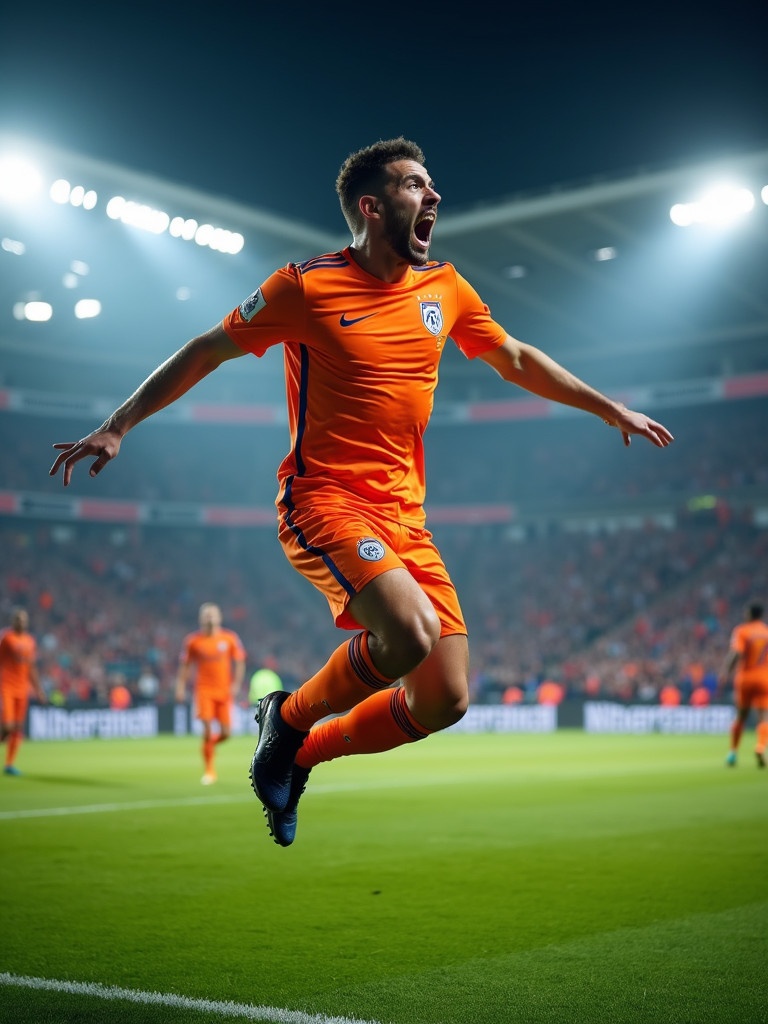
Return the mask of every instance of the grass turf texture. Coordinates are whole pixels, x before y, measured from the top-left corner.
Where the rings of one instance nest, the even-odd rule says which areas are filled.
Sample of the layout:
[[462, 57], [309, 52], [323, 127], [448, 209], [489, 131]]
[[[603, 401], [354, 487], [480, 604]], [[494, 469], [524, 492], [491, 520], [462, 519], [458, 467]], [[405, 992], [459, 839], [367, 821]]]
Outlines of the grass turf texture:
[[[198, 740], [190, 738], [24, 744], [19, 760], [23, 778], [0, 777], [0, 866], [3, 916], [0, 926], [0, 970], [11, 975], [74, 981], [391, 1024], [516, 1024], [606, 1022], [613, 1024], [693, 1024], [768, 1021], [768, 850], [768, 773], [754, 767], [751, 732], [745, 735], [739, 768], [725, 769], [726, 737], [599, 736], [565, 730], [548, 736], [444, 735], [382, 755], [345, 759], [315, 768], [302, 803], [296, 845], [286, 850], [273, 845], [246, 776], [253, 740], [238, 737], [218, 749], [219, 784], [203, 789]], [[25, 989], [12, 984], [0, 986], [0, 1020], [22, 1024], [221, 1022], [219, 1011], [106, 1001], [95, 996]]]

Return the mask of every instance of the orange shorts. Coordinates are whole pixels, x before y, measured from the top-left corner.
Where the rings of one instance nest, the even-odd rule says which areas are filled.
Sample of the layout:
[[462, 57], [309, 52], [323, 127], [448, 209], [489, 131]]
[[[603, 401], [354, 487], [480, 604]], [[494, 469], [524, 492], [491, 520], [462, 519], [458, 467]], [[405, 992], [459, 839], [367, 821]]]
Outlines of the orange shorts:
[[25, 721], [28, 709], [29, 699], [28, 695], [15, 693], [7, 690], [2, 690], [0, 693], [0, 719], [3, 725], [22, 723]]
[[735, 705], [741, 708], [752, 708], [758, 710], [768, 710], [768, 683], [760, 681], [737, 680], [734, 687]]
[[200, 721], [211, 721], [215, 719], [222, 727], [230, 728], [231, 723], [231, 712], [232, 700], [230, 695], [222, 699], [215, 694], [198, 691], [195, 696], [196, 716]]
[[361, 629], [348, 610], [348, 602], [376, 577], [394, 568], [405, 568], [428, 596], [440, 620], [441, 635], [466, 634], [467, 630], [454, 585], [428, 530], [402, 524], [368, 511], [348, 507], [328, 506], [309, 510], [294, 509], [282, 511], [279, 526], [279, 538], [290, 564], [325, 596], [337, 626], [346, 629]]

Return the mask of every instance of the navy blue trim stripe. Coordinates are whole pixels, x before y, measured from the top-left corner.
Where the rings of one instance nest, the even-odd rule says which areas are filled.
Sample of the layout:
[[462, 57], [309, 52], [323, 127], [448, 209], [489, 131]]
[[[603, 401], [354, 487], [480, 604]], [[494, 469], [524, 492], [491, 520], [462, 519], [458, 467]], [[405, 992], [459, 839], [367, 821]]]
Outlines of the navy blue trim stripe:
[[411, 268], [414, 272], [421, 273], [426, 273], [430, 271], [439, 269], [447, 265], [447, 261], [443, 261], [427, 266], [412, 266]]
[[303, 476], [305, 472], [305, 465], [302, 458], [301, 449], [303, 438], [306, 428], [308, 396], [309, 354], [306, 345], [302, 344], [299, 346], [300, 358], [300, 372], [299, 397], [297, 419], [297, 431], [294, 451], [298, 475]]
[[291, 494], [293, 481], [296, 475], [301, 476], [306, 472], [301, 453], [301, 446], [306, 424], [309, 365], [309, 354], [305, 345], [300, 345], [300, 378], [297, 423], [297, 434], [294, 450], [297, 472], [288, 477], [281, 501], [286, 509], [286, 523], [304, 550], [321, 558], [330, 572], [350, 597], [355, 596], [356, 590], [341, 572], [327, 553], [322, 549], [308, 542], [302, 530], [293, 522], [292, 515], [295, 509]]
[[375, 690], [385, 689], [391, 681], [382, 678], [373, 671], [365, 659], [363, 652], [363, 633], [359, 633], [350, 640], [348, 646], [348, 658], [353, 671], [364, 684]]
[[424, 739], [430, 734], [416, 727], [407, 711], [405, 702], [406, 700], [405, 691], [402, 687], [398, 687], [393, 693], [390, 703], [390, 711], [398, 727], [413, 741]]
[[338, 268], [349, 265], [348, 259], [341, 252], [334, 254], [328, 254], [321, 256], [314, 257], [306, 261], [294, 264], [302, 275], [312, 270], [331, 267]]
[[350, 597], [354, 597], [357, 593], [354, 587], [338, 568], [326, 551], [319, 547], [309, 543], [303, 532], [292, 519], [292, 513], [295, 509], [290, 494], [290, 479], [286, 487], [283, 501], [287, 508], [285, 520], [286, 524], [295, 536], [300, 546], [307, 552], [320, 558], [340, 585]]

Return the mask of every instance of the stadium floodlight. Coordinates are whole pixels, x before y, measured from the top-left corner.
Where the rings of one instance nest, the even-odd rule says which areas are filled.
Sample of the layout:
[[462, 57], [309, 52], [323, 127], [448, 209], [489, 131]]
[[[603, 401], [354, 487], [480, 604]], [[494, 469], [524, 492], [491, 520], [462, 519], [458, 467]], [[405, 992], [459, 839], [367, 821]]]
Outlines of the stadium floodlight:
[[107, 215], [114, 220], [118, 220], [127, 225], [159, 235], [166, 231], [170, 223], [170, 216], [164, 211], [155, 209], [147, 205], [128, 200], [121, 196], [115, 196], [108, 201], [106, 208]]
[[768, 184], [761, 189], [761, 198], [764, 204], [768, 206]]
[[700, 199], [686, 203], [674, 204], [670, 209], [669, 216], [673, 223], [682, 228], [698, 224], [725, 227], [737, 222], [754, 208], [755, 200], [753, 193], [747, 188], [724, 184], [715, 186], [702, 195]]
[[199, 226], [197, 221], [191, 218], [186, 219], [179, 216], [173, 218], [169, 227], [169, 234], [173, 237], [177, 237], [187, 241], [192, 241]]
[[3, 237], [0, 243], [0, 247], [4, 251], [16, 255], [24, 255], [26, 251], [25, 243], [20, 240]]
[[99, 299], [81, 299], [75, 304], [74, 311], [75, 317], [79, 319], [85, 319], [94, 318], [100, 315], [102, 308]]
[[[35, 322], [45, 322], [50, 320], [53, 314], [52, 306], [46, 302], [38, 300], [34, 300], [19, 304], [21, 307], [21, 316], [17, 318]], [[17, 315], [17, 309], [14, 309], [14, 315]]]
[[[143, 204], [128, 200], [121, 196], [114, 196], [108, 202], [106, 208], [107, 215], [112, 219], [159, 235], [167, 231], [171, 237], [194, 242], [200, 246], [224, 253], [237, 254], [244, 248], [245, 240], [242, 234], [207, 223], [199, 224], [194, 218], [172, 217], [164, 211], [155, 209]], [[87, 197], [82, 200], [84, 206]]]
[[42, 182], [41, 175], [35, 166], [21, 157], [14, 156], [0, 157], [0, 198], [15, 202], [23, 201], [31, 198], [39, 192]]
[[69, 201], [72, 206], [79, 207], [86, 209], [92, 209], [96, 204], [97, 195], [94, 190], [87, 190], [81, 185], [77, 185], [72, 189]]
[[81, 185], [72, 186], [68, 180], [62, 178], [54, 181], [49, 190], [49, 196], [52, 201], [60, 205], [70, 204], [74, 207], [81, 207], [87, 210], [93, 209], [96, 205], [98, 197], [96, 191], [92, 189], [87, 189]]
[[58, 204], [63, 205], [68, 203], [72, 189], [70, 182], [65, 179], [61, 178], [53, 182], [49, 190], [49, 196], [52, 201]]
[[592, 255], [595, 261], [600, 262], [610, 261], [616, 259], [618, 255], [617, 249], [613, 246], [604, 246], [594, 250]]
[[242, 236], [238, 234], [222, 228], [214, 228], [212, 236], [208, 244], [211, 249], [224, 253], [235, 254], [241, 250], [243, 246], [244, 240]]

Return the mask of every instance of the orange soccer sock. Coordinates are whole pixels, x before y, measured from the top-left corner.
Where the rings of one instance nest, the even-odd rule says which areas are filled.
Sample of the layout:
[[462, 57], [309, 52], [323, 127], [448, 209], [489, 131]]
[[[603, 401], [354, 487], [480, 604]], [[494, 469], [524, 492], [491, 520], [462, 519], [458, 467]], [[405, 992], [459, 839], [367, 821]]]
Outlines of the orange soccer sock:
[[206, 772], [213, 773], [214, 755], [216, 742], [214, 738], [204, 741], [202, 745], [203, 758]]
[[330, 714], [344, 712], [370, 697], [372, 693], [389, 687], [395, 681], [382, 675], [374, 666], [368, 648], [368, 632], [362, 632], [340, 645], [322, 668], [296, 691], [290, 694], [280, 709], [282, 717], [287, 724], [300, 731], [307, 731], [318, 721]]
[[757, 734], [756, 753], [764, 753], [768, 744], [768, 722], [764, 721], [759, 723], [757, 727]]
[[22, 735], [18, 732], [14, 731], [8, 734], [6, 748], [5, 767], [13, 766], [19, 748], [21, 744]]
[[736, 751], [739, 745], [744, 727], [744, 723], [739, 719], [735, 719], [730, 728], [730, 742], [732, 751]]
[[322, 762], [346, 755], [381, 752], [428, 737], [431, 732], [416, 722], [406, 705], [405, 691], [402, 687], [377, 692], [357, 705], [348, 714], [314, 726], [297, 755], [296, 761], [301, 767], [311, 768]]

